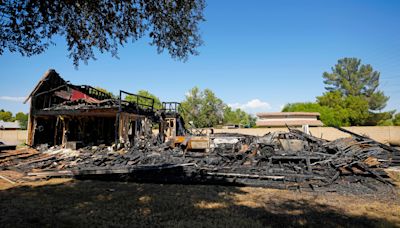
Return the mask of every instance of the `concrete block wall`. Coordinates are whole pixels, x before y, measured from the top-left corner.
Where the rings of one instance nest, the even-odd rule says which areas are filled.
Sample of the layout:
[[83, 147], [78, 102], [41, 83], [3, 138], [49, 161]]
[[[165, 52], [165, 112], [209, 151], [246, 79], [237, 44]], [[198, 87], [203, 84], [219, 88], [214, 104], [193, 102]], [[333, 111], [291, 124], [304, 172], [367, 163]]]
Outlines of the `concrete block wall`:
[[[369, 137], [382, 143], [388, 144], [389, 143], [395, 145], [400, 146], [400, 126], [367, 126], [357, 127], [344, 127], [348, 130], [356, 133], [361, 135], [365, 135]], [[215, 133], [227, 132], [228, 133], [238, 133], [259, 136], [266, 134], [269, 132], [284, 131], [288, 131], [288, 128], [244, 128], [240, 129], [214, 129]], [[338, 130], [334, 128], [328, 127], [310, 127], [310, 131], [313, 136], [320, 137], [329, 140], [333, 140], [344, 137], [349, 137], [349, 135]], [[10, 144], [18, 144], [25, 143], [27, 138], [27, 130], [14, 130], [10, 131], [0, 130], [0, 141]]]
[[25, 130], [0, 130], [0, 141], [1, 141], [7, 144], [18, 145], [19, 145], [26, 142], [27, 138], [27, 131]]

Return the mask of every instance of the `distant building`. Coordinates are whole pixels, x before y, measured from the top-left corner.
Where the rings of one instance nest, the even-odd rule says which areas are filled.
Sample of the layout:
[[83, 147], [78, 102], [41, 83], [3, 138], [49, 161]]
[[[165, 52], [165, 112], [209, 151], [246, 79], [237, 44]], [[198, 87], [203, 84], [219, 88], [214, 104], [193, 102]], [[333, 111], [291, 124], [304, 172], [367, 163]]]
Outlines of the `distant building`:
[[320, 114], [315, 112], [267, 112], [263, 113], [257, 113], [258, 120], [256, 122], [256, 126], [261, 127], [283, 127], [287, 125], [293, 127], [306, 125], [311, 126], [323, 126], [323, 123], [319, 119]]
[[0, 120], [0, 130], [17, 130], [21, 129], [21, 127], [18, 121], [12, 122], [5, 122], [2, 120]]

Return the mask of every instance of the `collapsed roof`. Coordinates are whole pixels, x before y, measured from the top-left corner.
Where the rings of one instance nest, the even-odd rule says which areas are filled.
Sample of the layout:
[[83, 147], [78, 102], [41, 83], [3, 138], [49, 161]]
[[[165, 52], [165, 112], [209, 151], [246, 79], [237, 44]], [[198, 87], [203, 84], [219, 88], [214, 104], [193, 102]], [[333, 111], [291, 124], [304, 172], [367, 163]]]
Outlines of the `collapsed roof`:
[[30, 101], [31, 106], [30, 111], [30, 120], [28, 124], [28, 145], [48, 144], [49, 145], [65, 145], [69, 142], [86, 144], [91, 143], [97, 144], [100, 143], [113, 144], [132, 142], [134, 137], [133, 135], [141, 132], [143, 127], [142, 121], [155, 118], [154, 99], [123, 91], [120, 91], [119, 96], [115, 97], [111, 94], [100, 90], [88, 85], [75, 85], [65, 80], [54, 70], [50, 69], [44, 75], [24, 102]]

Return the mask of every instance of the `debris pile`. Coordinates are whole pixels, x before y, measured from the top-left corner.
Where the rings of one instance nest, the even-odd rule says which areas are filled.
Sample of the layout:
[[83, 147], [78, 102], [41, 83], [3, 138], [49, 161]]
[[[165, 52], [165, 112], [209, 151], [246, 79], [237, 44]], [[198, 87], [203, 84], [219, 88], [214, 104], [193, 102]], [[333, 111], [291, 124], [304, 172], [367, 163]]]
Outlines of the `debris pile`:
[[7, 150], [14, 150], [16, 149], [16, 145], [7, 145], [4, 143], [0, 141], [0, 151]]
[[[400, 164], [400, 151], [370, 139], [339, 128], [353, 137], [330, 142], [304, 133], [298, 130], [289, 128], [289, 132], [275, 132], [259, 137], [236, 134], [214, 134], [211, 128], [209, 132], [188, 130], [180, 113], [183, 109], [178, 102], [162, 102], [162, 109], [155, 109], [153, 98], [139, 95], [120, 90], [117, 97], [88, 85], [74, 85], [65, 80], [54, 70], [49, 70], [38, 83], [25, 102], [30, 99], [31, 106], [27, 144], [38, 149], [10, 151], [6, 145], [0, 145], [0, 171], [13, 171], [23, 173], [33, 178], [38, 177], [72, 176], [79, 178], [121, 177], [144, 181], [189, 182], [256, 185], [283, 188], [306, 188], [315, 190], [324, 189], [332, 190], [361, 183], [371, 189], [377, 186], [393, 186], [384, 169]], [[159, 133], [156, 137], [151, 130], [156, 127]]]
[[[74, 176], [82, 178], [116, 175], [122, 175], [126, 178], [145, 181], [190, 182], [265, 186], [279, 188], [309, 189], [327, 191], [339, 191], [344, 188], [348, 191], [374, 191], [380, 191], [394, 185], [391, 181], [384, 169], [393, 166], [400, 165], [400, 151], [370, 139], [353, 133], [351, 138], [342, 138], [331, 142], [311, 136], [295, 129], [289, 129], [289, 132], [280, 132], [270, 133], [262, 137], [234, 134], [215, 134], [210, 137], [210, 150], [206, 152], [199, 152], [187, 151], [183, 148], [179, 147], [172, 148], [168, 142], [160, 145], [156, 143], [148, 143], [144, 146], [133, 147], [128, 150], [113, 151], [112, 148], [104, 145], [82, 148], [78, 151], [55, 148], [46, 150], [37, 157], [28, 161], [22, 161], [12, 167], [28, 172], [33, 169], [41, 172], [29, 172], [30, 176]], [[3, 169], [11, 166], [0, 165]]]

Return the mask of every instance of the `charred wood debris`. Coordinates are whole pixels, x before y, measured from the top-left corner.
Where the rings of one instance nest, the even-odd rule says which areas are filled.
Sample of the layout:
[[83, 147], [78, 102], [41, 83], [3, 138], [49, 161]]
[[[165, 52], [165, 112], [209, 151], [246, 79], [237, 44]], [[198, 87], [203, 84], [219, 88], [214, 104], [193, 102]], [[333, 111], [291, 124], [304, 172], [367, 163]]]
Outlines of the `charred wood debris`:
[[116, 151], [104, 145], [84, 147], [78, 150], [74, 150], [42, 146], [36, 149], [26, 149], [18, 151], [3, 151], [0, 155], [0, 170], [13, 170], [26, 173], [28, 177], [41, 178], [72, 176], [79, 178], [120, 178], [141, 181], [183, 183], [206, 183], [261, 186], [290, 189], [304, 189], [318, 191], [334, 191], [367, 192], [388, 191], [395, 185], [384, 170], [390, 166], [400, 166], [400, 151], [392, 147], [377, 142], [369, 138], [353, 133], [341, 128], [339, 130], [349, 133], [351, 137], [329, 141], [306, 134], [299, 130], [290, 128], [288, 132], [281, 132], [269, 133], [260, 137], [237, 134], [211, 134], [210, 139], [210, 148], [207, 152], [201, 151], [197, 152], [187, 151], [183, 146], [173, 147], [170, 142], [159, 143], [154, 135], [142, 136], [140, 141], [133, 147]]

